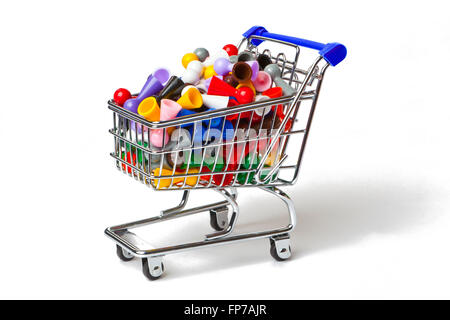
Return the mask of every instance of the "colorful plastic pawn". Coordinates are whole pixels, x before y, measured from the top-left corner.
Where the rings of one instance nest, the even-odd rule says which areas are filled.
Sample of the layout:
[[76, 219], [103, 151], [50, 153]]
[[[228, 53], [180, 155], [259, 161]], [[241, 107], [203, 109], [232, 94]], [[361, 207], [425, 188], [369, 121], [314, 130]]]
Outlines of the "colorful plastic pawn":
[[202, 97], [199, 91], [195, 88], [189, 88], [177, 101], [178, 104], [185, 109], [189, 109], [189, 110], [193, 109], [197, 109], [202, 107], [203, 103]]
[[209, 57], [209, 53], [207, 49], [203, 48], [198, 48], [194, 50], [193, 53], [198, 57], [199, 61], [203, 62]]
[[229, 75], [227, 75], [223, 77], [223, 81], [227, 83], [231, 86], [235, 88], [239, 85], [239, 82], [237, 81], [236, 80], [230, 73]]
[[262, 95], [268, 96], [268, 97], [272, 99], [281, 97], [283, 94], [282, 88], [280, 87], [273, 87], [263, 92], [262, 91]]
[[172, 100], [166, 99], [162, 99], [161, 101], [160, 114], [160, 121], [172, 120], [172, 119], [176, 118], [179, 112], [181, 111], [182, 107], [176, 102]]
[[195, 61], [199, 61], [199, 60], [198, 56], [194, 53], [186, 53], [182, 58], [182, 64], [184, 68], [187, 68], [190, 62]]
[[259, 71], [259, 67], [257, 61], [247, 61], [245, 62], [238, 62], [233, 65], [232, 74], [232, 75], [238, 82], [243, 83], [241, 82], [251, 81], [255, 80]]
[[195, 61], [191, 61], [187, 67], [185, 72], [181, 78], [184, 83], [189, 84], [197, 84], [199, 81], [203, 72], [203, 65], [200, 61], [194, 60]]
[[163, 89], [163, 85], [169, 80], [170, 75], [168, 70], [162, 68], [156, 70], [153, 74], [149, 76], [144, 86], [137, 97], [129, 99], [124, 103], [123, 107], [129, 111], [136, 113], [138, 112], [138, 108], [141, 102], [145, 99], [153, 95], [157, 94]]
[[203, 75], [204, 79], [208, 79], [214, 76], [216, 76], [218, 75], [215, 70], [214, 67], [214, 65], [211, 65], [204, 68]]
[[132, 97], [130, 92], [126, 89], [122, 88], [120, 88], [115, 91], [114, 96], [113, 98], [116, 104], [120, 106], [123, 106], [126, 101]]
[[247, 87], [243, 87], [236, 89], [231, 86], [225, 82], [214, 76], [208, 90], [208, 95], [216, 95], [234, 97], [241, 104], [245, 104], [253, 102], [254, 95], [253, 91]]
[[233, 56], [238, 54], [238, 49], [235, 45], [231, 44], [228, 44], [224, 46], [223, 49], [227, 52], [229, 56]]
[[[187, 185], [194, 186], [196, 185], [199, 178], [198, 176], [182, 177], [176, 178], [157, 178], [164, 176], [172, 176], [174, 171], [170, 170], [157, 168], [152, 172], [155, 178], [151, 180], [152, 185], [158, 189], [168, 188], [172, 183], [172, 186], [182, 184], [185, 182]], [[198, 169], [193, 168], [188, 171], [187, 174], [194, 174], [199, 173]], [[185, 172], [175, 172], [175, 175], [182, 175], [186, 174]]]
[[284, 95], [289, 96], [294, 94], [297, 92], [290, 85], [281, 78], [281, 69], [275, 64], [268, 64], [264, 69], [264, 71], [268, 73], [271, 77], [274, 83], [279, 87], [281, 87]]
[[267, 72], [263, 71], [259, 71], [255, 80], [252, 81], [255, 89], [258, 92], [263, 92], [271, 88], [272, 84], [272, 79], [270, 75]]
[[256, 60], [256, 58], [254, 54], [248, 51], [244, 51], [238, 54], [238, 61], [249, 61]]
[[257, 58], [257, 60], [259, 64], [260, 70], [264, 70], [264, 68], [268, 65], [273, 63], [271, 57], [265, 54], [259, 54]]
[[[270, 113], [272, 110], [272, 106], [269, 105], [269, 106], [259, 108], [255, 110], [255, 114], [260, 117], [262, 118], [263, 117]], [[255, 102], [257, 102], [266, 101], [270, 99], [268, 96], [260, 95], [259, 95], [255, 97]]]
[[158, 189], [168, 188], [171, 184], [173, 179], [168, 178], [164, 179], [163, 178], [159, 178], [157, 177], [166, 176], [171, 176], [172, 174], [172, 170], [164, 169], [161, 170], [159, 167], [152, 171], [155, 178], [156, 179], [151, 179], [151, 182], [154, 187]]
[[[203, 106], [205, 106], [209, 108], [216, 109], [224, 108], [228, 106], [229, 98], [230, 97], [215, 95], [201, 94], [203, 102]], [[184, 87], [182, 91], [182, 95], [186, 93], [186, 91], [190, 88], [197, 88], [195, 87], [190, 85], [185, 87]]]
[[[191, 176], [184, 178], [179, 178], [183, 180], [179, 181], [182, 183], [185, 182], [185, 184], [191, 186], [195, 186], [197, 183], [199, 179], [199, 176]], [[187, 173], [188, 174], [195, 174], [199, 173], [199, 172], [198, 168], [190, 168]], [[185, 172], [181, 173], [184, 174], [185, 174]]]
[[252, 69], [250, 65], [249, 65], [245, 62], [237, 62], [237, 63], [233, 65], [232, 72], [232, 76], [240, 83], [245, 82], [251, 80], [252, 74]]
[[237, 89], [237, 93], [235, 97], [237, 101], [241, 104], [245, 104], [253, 102], [254, 98], [254, 94], [252, 89], [244, 86]]
[[148, 97], [143, 100], [139, 105], [137, 111], [137, 113], [144, 117], [147, 121], [156, 122], [156, 121], [160, 121], [160, 108], [157, 102], [155, 97]]
[[181, 91], [185, 85], [184, 81], [180, 78], [176, 76], [172, 76], [169, 80], [156, 98], [158, 102], [162, 100], [163, 99], [173, 99], [176, 97], [181, 95]]
[[236, 87], [236, 89], [238, 89], [242, 87], [247, 87], [251, 89], [252, 89], [254, 95], [256, 95], [256, 90], [252, 81], [250, 80], [247, 81], [239, 83]]
[[[190, 176], [188, 177], [184, 177], [174, 178], [173, 181], [173, 185], [177, 185], [180, 186], [184, 183], [187, 185], [191, 186], [195, 186], [196, 185], [198, 180], [199, 180], [199, 176]], [[186, 173], [185, 169], [184, 171], [177, 171], [176, 170], [175, 175], [196, 174], [200, 172], [199, 171], [198, 168], [190, 168]], [[170, 175], [172, 175], [172, 171], [171, 170]], [[165, 185], [168, 187], [166, 181]]]
[[259, 65], [257, 61], [247, 61], [246, 63], [249, 65], [252, 71], [251, 81], [255, 81], [258, 75], [259, 71]]
[[[273, 87], [263, 92], [262, 95], [267, 96], [272, 99], [281, 97], [283, 94], [282, 88], [280, 87]], [[281, 104], [277, 105], [272, 106], [272, 109], [275, 113], [276, 111], [277, 116], [281, 118], [284, 118], [284, 114], [283, 105]]]
[[155, 147], [160, 148], [164, 146], [169, 142], [170, 138], [167, 129], [151, 129], [150, 132], [150, 139], [151, 145]]
[[212, 109], [220, 109], [225, 108], [228, 106], [230, 98], [228, 96], [210, 95], [206, 94], [202, 94], [203, 104], [205, 106]]
[[232, 73], [233, 65], [229, 60], [230, 59], [222, 58], [218, 58], [214, 63], [213, 67], [216, 73], [223, 76], [229, 74], [231, 71]]
[[[197, 113], [196, 112], [191, 110], [185, 109], [181, 109], [179, 113], [177, 114], [177, 118], [180, 117], [192, 115]], [[187, 129], [193, 125], [193, 123], [191, 122], [187, 123], [178, 125], [182, 128], [183, 128]]]

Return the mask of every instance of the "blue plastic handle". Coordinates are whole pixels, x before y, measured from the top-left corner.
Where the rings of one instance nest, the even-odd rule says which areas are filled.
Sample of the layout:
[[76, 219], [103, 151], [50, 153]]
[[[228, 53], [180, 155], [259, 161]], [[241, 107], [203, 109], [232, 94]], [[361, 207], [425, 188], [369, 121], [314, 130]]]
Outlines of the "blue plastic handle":
[[[339, 43], [331, 43], [325, 44], [317, 42], [294, 37], [278, 34], [268, 32], [264, 27], [260, 26], [254, 26], [244, 33], [243, 36], [248, 39], [250, 37], [255, 35], [264, 37], [276, 40], [279, 40], [305, 47], [312, 49], [318, 50], [320, 55], [327, 61], [330, 65], [335, 66], [345, 59], [347, 54], [347, 50], [345, 46]], [[252, 44], [256, 46], [263, 42], [263, 40], [257, 39], [252, 39]]]

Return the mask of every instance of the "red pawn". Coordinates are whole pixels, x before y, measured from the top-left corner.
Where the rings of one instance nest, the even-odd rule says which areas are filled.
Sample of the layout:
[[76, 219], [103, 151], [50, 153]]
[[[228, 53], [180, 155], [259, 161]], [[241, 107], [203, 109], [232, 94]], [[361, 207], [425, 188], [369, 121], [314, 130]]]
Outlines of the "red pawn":
[[123, 106], [123, 105], [125, 102], [126, 101], [132, 97], [130, 92], [126, 89], [122, 88], [120, 88], [116, 90], [114, 94], [114, 100], [119, 106]]
[[253, 90], [248, 87], [244, 86], [237, 89], [237, 91], [236, 98], [240, 104], [247, 104], [253, 102], [254, 96]]
[[227, 52], [229, 56], [238, 55], [238, 49], [235, 45], [231, 44], [228, 44], [224, 46], [223, 49]]

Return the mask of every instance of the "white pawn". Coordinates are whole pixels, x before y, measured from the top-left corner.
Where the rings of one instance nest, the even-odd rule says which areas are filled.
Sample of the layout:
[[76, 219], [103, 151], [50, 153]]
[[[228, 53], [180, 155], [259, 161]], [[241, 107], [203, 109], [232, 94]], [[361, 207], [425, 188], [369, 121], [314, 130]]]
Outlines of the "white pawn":
[[194, 60], [189, 63], [184, 74], [181, 78], [185, 84], [192, 84], [194, 85], [198, 83], [200, 79], [203, 69], [203, 65], [200, 61]]

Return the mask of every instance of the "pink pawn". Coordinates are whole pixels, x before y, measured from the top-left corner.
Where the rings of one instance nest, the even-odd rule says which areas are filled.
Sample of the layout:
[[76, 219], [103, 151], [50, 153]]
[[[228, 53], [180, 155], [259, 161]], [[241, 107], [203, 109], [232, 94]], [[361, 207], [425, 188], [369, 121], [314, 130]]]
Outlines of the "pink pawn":
[[272, 84], [272, 79], [270, 75], [266, 72], [262, 71], [259, 71], [256, 78], [253, 82], [254, 87], [257, 92], [263, 92], [271, 88]]
[[172, 100], [167, 99], [163, 99], [161, 100], [160, 111], [160, 120], [163, 121], [174, 119], [182, 108], [178, 103]]
[[164, 146], [165, 145], [169, 142], [169, 136], [167, 130], [168, 129], [154, 129], [150, 131], [150, 141], [152, 145], [159, 148]]

